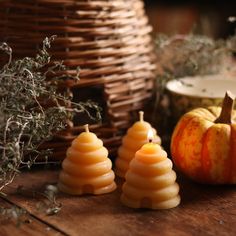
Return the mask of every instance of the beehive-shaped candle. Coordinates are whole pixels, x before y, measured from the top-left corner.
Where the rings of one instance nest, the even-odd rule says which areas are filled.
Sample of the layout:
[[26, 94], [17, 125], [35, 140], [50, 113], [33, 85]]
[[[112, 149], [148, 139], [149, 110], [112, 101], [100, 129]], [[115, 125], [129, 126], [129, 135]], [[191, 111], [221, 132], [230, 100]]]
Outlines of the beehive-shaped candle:
[[135, 208], [165, 209], [176, 207], [180, 202], [179, 190], [179, 186], [176, 182], [176, 173], [172, 169], [172, 164], [171, 160], [167, 158], [167, 153], [162, 149], [160, 145], [152, 143], [147, 143], [136, 153], [134, 159], [130, 163], [129, 169], [126, 174], [125, 178], [126, 180], [122, 188], [123, 192], [121, 198], [122, 203], [130, 207]]
[[112, 170], [112, 163], [108, 157], [108, 153], [107, 149], [103, 145], [102, 140], [98, 139], [95, 133], [89, 132], [88, 125], [85, 125], [85, 132], [81, 133], [77, 138], [73, 140], [71, 147], [69, 147], [67, 151], [67, 155], [62, 164], [62, 170], [59, 176], [59, 180], [58, 187], [61, 191], [70, 194], [77, 195], [86, 194], [88, 193], [97, 195], [100, 194], [108, 193], [116, 189], [116, 185], [114, 181], [115, 176]]
[[127, 134], [123, 137], [121, 146], [118, 150], [118, 156], [115, 163], [115, 171], [117, 176], [124, 178], [129, 166], [130, 161], [134, 158], [136, 151], [138, 151], [147, 141], [147, 135], [149, 130], [152, 129], [154, 134], [154, 142], [160, 144], [161, 140], [159, 136], [157, 136], [157, 133], [155, 129], [151, 127], [151, 125], [143, 119], [144, 113], [141, 111], [139, 112], [140, 120], [134, 123], [133, 126], [128, 129]]

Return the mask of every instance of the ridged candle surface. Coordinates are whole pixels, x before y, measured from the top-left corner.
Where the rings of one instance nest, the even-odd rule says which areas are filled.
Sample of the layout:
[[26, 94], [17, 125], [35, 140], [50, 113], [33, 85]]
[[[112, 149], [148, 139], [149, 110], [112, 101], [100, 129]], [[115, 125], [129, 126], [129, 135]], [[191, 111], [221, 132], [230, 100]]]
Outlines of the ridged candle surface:
[[120, 177], [124, 178], [129, 166], [130, 161], [134, 158], [136, 151], [138, 151], [146, 142], [147, 144], [147, 135], [149, 130], [152, 129], [154, 134], [154, 141], [159, 144], [161, 143], [161, 140], [159, 136], [157, 136], [157, 133], [155, 129], [151, 127], [151, 126], [148, 122], [142, 121], [138, 121], [130, 128], [128, 130], [127, 134], [123, 137], [121, 146], [118, 150], [118, 156], [115, 163], [116, 168], [115, 169], [116, 174]]
[[167, 209], [175, 207], [180, 204], [179, 186], [176, 182], [176, 173], [172, 169], [172, 164], [171, 160], [167, 158], [167, 154], [158, 144], [148, 143], [143, 146], [136, 154], [134, 159], [130, 163], [129, 169], [125, 177], [126, 181], [122, 187], [123, 192], [121, 198], [122, 203], [130, 207], [135, 208]]
[[114, 181], [115, 176], [112, 170], [112, 163], [108, 157], [108, 153], [107, 149], [103, 145], [102, 140], [98, 139], [94, 133], [88, 132], [83, 132], [73, 141], [71, 147], [67, 151], [67, 155], [62, 164], [62, 170], [59, 176], [59, 181], [58, 186], [61, 191], [71, 194], [78, 195], [89, 193], [94, 194], [101, 194], [110, 192], [116, 189], [116, 185]]

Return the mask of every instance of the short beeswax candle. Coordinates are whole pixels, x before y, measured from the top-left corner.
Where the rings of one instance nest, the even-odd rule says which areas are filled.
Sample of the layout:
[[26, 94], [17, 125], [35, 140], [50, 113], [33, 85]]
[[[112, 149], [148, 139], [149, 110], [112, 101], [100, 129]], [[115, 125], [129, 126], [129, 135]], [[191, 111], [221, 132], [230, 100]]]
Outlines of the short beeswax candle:
[[127, 134], [123, 137], [121, 146], [118, 150], [118, 156], [115, 163], [115, 171], [118, 176], [124, 178], [129, 166], [130, 161], [134, 158], [136, 151], [138, 151], [147, 141], [147, 135], [149, 130], [152, 129], [154, 134], [154, 141], [159, 144], [161, 143], [161, 139], [160, 138], [156, 133], [157, 133], [155, 129], [151, 127], [151, 125], [143, 119], [144, 113], [141, 111], [139, 112], [140, 120], [134, 123], [133, 126], [128, 129]]
[[74, 141], [73, 139], [72, 145], [67, 151], [67, 155], [62, 164], [62, 170], [59, 176], [58, 188], [63, 192], [75, 195], [79, 195], [88, 193], [95, 194], [102, 194], [110, 192], [116, 189], [116, 185], [114, 181], [114, 173], [111, 168], [112, 164], [108, 157], [108, 153], [107, 149], [103, 145], [102, 140], [98, 139], [95, 133], [89, 132], [88, 125], [85, 125], [85, 132], [81, 133]]
[[176, 182], [176, 173], [172, 169], [172, 164], [171, 160], [167, 158], [167, 153], [162, 149], [160, 145], [151, 142], [144, 145], [142, 147], [135, 155], [135, 157], [130, 163], [129, 169], [125, 177], [126, 181], [122, 187], [123, 192], [121, 198], [122, 203], [130, 207], [135, 208], [165, 209], [176, 207], [180, 203], [179, 188], [178, 184]]

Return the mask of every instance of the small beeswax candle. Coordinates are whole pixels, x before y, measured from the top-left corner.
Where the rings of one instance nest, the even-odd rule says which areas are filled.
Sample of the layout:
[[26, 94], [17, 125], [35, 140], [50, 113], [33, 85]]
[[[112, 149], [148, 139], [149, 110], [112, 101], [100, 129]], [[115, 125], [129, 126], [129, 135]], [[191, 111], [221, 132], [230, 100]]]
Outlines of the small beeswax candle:
[[102, 140], [98, 139], [95, 133], [89, 132], [88, 125], [85, 125], [85, 132], [81, 133], [74, 141], [73, 139], [72, 145], [67, 151], [67, 155], [62, 164], [62, 170], [59, 176], [59, 181], [58, 186], [61, 191], [67, 193], [71, 194], [78, 195], [89, 193], [94, 194], [102, 194], [110, 192], [116, 189], [116, 185], [114, 181], [114, 173], [111, 168], [112, 164], [108, 157], [108, 153], [107, 149], [103, 145]]
[[171, 160], [167, 158], [167, 153], [162, 149], [160, 145], [151, 142], [144, 145], [142, 147], [135, 155], [135, 157], [130, 163], [129, 169], [125, 177], [126, 181], [122, 187], [123, 192], [121, 198], [122, 203], [130, 207], [135, 208], [165, 209], [176, 207], [180, 203], [179, 188], [178, 184], [176, 182], [176, 173], [172, 169], [172, 164]]
[[118, 176], [124, 178], [125, 175], [128, 169], [130, 161], [134, 158], [136, 151], [138, 151], [147, 141], [147, 135], [149, 130], [152, 129], [154, 134], [154, 142], [160, 144], [161, 140], [159, 136], [157, 136], [156, 131], [148, 122], [144, 121], [144, 113], [140, 110], [139, 115], [140, 120], [134, 123], [132, 127], [128, 129], [127, 134], [123, 137], [121, 146], [118, 150], [118, 156], [115, 163], [115, 171]]

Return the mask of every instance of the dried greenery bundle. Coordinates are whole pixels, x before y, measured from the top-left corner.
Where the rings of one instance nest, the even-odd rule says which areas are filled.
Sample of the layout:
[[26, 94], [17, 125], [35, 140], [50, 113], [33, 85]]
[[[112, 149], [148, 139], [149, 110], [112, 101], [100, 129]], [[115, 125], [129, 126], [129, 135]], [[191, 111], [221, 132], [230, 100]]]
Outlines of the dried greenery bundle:
[[161, 72], [170, 74], [176, 78], [185, 76], [196, 75], [196, 74], [200, 75], [218, 73], [222, 70], [222, 66], [225, 66], [224, 60], [229, 57], [236, 48], [235, 42], [236, 36], [230, 38], [226, 40], [215, 40], [207, 36], [190, 34], [188, 35], [176, 35], [171, 37], [161, 34], [157, 36], [156, 43], [158, 61], [161, 69], [160, 73]]
[[[35, 161], [38, 155], [43, 153], [38, 151], [38, 148], [42, 142], [51, 138], [55, 132], [65, 128], [67, 118], [73, 113], [85, 112], [91, 117], [90, 112], [92, 108], [95, 115], [91, 118], [100, 118], [100, 110], [98, 106], [90, 101], [83, 103], [73, 103], [70, 96], [65, 94], [59, 94], [56, 86], [54, 82], [62, 78], [56, 77], [57, 73], [63, 71], [64, 67], [61, 63], [50, 63], [50, 57], [48, 50], [55, 37], [44, 39], [42, 48], [35, 58], [28, 57], [18, 60], [12, 60], [12, 49], [5, 43], [0, 44], [0, 49], [4, 51], [9, 57], [8, 62], [0, 70], [0, 192], [7, 185], [12, 182], [19, 170], [25, 166], [30, 167]], [[51, 84], [47, 79], [47, 74], [54, 75]], [[49, 100], [52, 105], [47, 107], [44, 106]], [[44, 155], [47, 156], [48, 152], [46, 150]], [[23, 159], [27, 154], [27, 160]]]

